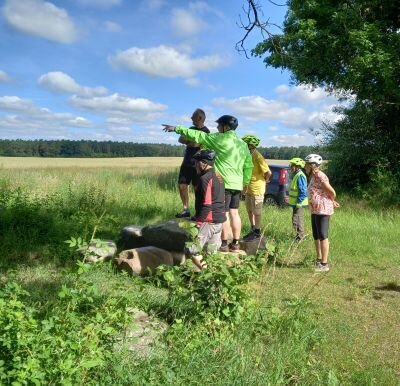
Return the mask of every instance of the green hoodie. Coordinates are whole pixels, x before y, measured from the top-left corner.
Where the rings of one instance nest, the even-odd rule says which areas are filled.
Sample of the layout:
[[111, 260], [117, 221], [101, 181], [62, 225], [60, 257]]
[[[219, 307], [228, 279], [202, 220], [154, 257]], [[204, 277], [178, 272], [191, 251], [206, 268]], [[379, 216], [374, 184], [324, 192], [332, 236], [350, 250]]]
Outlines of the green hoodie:
[[233, 130], [228, 131], [224, 133], [215, 133], [209, 134], [199, 131], [187, 128], [183, 126], [176, 126], [176, 133], [182, 135], [190, 140], [198, 143], [207, 148], [214, 150], [216, 153], [215, 169], [222, 177], [225, 185], [225, 189], [238, 190], [242, 191], [243, 185], [247, 185], [250, 181], [253, 167], [252, 158], [246, 143], [239, 138]]

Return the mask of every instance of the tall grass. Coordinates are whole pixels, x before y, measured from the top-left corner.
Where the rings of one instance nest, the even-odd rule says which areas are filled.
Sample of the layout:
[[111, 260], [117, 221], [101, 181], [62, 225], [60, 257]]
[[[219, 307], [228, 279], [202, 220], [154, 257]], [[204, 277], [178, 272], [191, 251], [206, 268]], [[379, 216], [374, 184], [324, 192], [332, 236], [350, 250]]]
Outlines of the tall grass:
[[[89, 372], [84, 382], [90, 384], [215, 385], [336, 385], [343, 384], [366, 385], [396, 385], [400, 375], [399, 325], [400, 281], [398, 230], [400, 226], [399, 211], [366, 208], [353, 200], [346, 198], [331, 220], [331, 272], [324, 275], [314, 273], [312, 269], [315, 255], [311, 237], [300, 243], [293, 243], [290, 209], [266, 208], [263, 214], [263, 226], [270, 245], [276, 247], [273, 257], [246, 287], [251, 299], [239, 324], [223, 324], [218, 327], [208, 322], [174, 323], [148, 357], [132, 352], [119, 352], [108, 357], [100, 372]], [[34, 308], [46, 319], [50, 308], [61, 309], [64, 301], [57, 296], [64, 286], [71, 287], [75, 270], [74, 257], [64, 240], [78, 236], [88, 239], [97, 224], [97, 237], [118, 240], [119, 229], [125, 225], [158, 223], [172, 218], [181, 207], [176, 186], [177, 169], [161, 169], [156, 169], [90, 168], [73, 168], [20, 169], [18, 173], [3, 168], [0, 183], [0, 284], [12, 277], [31, 295], [23, 300], [26, 306]], [[131, 307], [138, 307], [156, 315], [164, 307], [170, 306], [167, 292], [141, 280], [117, 274], [106, 263], [81, 274], [83, 282], [93, 283], [98, 293], [110, 300], [122, 296]], [[241, 206], [244, 233], [250, 228], [245, 211]], [[305, 220], [307, 234], [311, 233], [309, 216], [306, 212]], [[76, 319], [85, 322], [86, 314], [77, 314]], [[109, 303], [100, 302], [102, 309]]]

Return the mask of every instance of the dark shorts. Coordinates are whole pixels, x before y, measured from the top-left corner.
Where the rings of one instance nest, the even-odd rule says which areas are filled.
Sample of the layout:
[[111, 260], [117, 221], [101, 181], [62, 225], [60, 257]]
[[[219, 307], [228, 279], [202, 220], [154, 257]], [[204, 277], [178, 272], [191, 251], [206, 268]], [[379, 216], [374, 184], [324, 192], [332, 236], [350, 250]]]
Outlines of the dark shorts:
[[241, 191], [235, 190], [231, 190], [225, 189], [225, 209], [227, 213], [230, 209], [238, 209], [239, 207], [240, 201]]
[[323, 215], [311, 214], [311, 219], [313, 236], [314, 240], [320, 240], [320, 241], [324, 240], [328, 238], [329, 222], [330, 215]]
[[178, 182], [180, 184], [184, 184], [188, 185], [192, 184], [193, 186], [197, 186], [199, 181], [199, 176], [197, 175], [195, 167], [183, 165], [181, 165], [179, 173]]

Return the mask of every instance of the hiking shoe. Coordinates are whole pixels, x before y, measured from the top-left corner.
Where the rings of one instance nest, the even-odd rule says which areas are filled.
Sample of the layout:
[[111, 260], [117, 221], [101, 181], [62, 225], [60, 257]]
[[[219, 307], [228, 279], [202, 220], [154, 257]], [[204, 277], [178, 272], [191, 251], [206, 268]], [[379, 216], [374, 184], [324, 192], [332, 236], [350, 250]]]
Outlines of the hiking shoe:
[[221, 245], [220, 249], [219, 247], [219, 252], [229, 252], [229, 246], [227, 245]]
[[187, 209], [183, 209], [181, 212], [176, 214], [175, 217], [178, 218], [190, 218], [190, 211]]
[[261, 234], [253, 232], [254, 233], [248, 234], [246, 238], [243, 238], [243, 241], [248, 242], [256, 240], [259, 240], [261, 238]]
[[230, 243], [228, 247], [229, 252], [236, 252], [240, 250], [240, 246], [239, 243], [233, 244], [234, 243]]
[[255, 230], [252, 230], [242, 238], [245, 242], [247, 239], [248, 238], [253, 235], [254, 231]]
[[318, 263], [318, 264], [315, 269], [315, 272], [328, 272], [330, 269], [328, 264], [323, 265], [322, 263]]

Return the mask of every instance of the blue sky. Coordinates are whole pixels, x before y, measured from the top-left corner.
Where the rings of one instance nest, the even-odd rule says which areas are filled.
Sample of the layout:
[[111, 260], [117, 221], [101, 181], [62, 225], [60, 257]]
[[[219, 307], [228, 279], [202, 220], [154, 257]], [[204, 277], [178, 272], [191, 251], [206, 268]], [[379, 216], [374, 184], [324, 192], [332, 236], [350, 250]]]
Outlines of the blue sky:
[[[263, 146], [296, 146], [312, 144], [316, 141], [309, 130], [320, 126], [322, 120], [334, 121], [338, 118], [331, 110], [337, 101], [320, 89], [312, 90], [290, 86], [290, 73], [270, 68], [266, 69], [260, 58], [247, 58], [235, 50], [235, 44], [244, 35], [237, 25], [245, 0], [201, 1], [135, 0], [0, 0], [0, 139], [80, 139], [176, 143], [177, 136], [161, 132], [161, 123], [189, 125], [192, 111], [198, 107], [203, 108], [207, 115], [206, 125], [213, 131], [216, 126], [215, 119], [224, 114], [236, 115], [239, 121], [238, 135], [253, 134], [259, 136]], [[264, 14], [274, 23], [282, 23], [286, 9], [265, 2]], [[256, 31], [246, 43], [251, 49], [261, 37]]]

